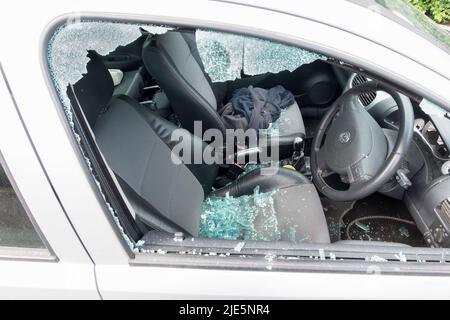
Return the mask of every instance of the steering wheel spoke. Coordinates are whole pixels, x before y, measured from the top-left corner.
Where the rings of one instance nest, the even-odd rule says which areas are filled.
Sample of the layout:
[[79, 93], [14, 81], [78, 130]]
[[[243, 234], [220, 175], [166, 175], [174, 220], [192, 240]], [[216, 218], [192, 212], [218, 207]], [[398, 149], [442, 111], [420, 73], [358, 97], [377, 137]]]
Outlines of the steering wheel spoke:
[[317, 165], [317, 169], [322, 173], [326, 171], [329, 171], [330, 169], [329, 165], [327, 163], [324, 148], [322, 148], [316, 153]]
[[355, 193], [356, 191], [360, 191], [366, 184], [369, 180], [363, 179], [362, 179], [355, 182], [350, 183], [349, 189], [345, 192]]

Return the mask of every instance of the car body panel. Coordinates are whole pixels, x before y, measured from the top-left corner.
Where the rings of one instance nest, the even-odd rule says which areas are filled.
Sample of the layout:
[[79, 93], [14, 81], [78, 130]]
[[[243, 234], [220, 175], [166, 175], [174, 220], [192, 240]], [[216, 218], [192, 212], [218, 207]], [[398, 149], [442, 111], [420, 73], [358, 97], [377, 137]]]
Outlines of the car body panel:
[[367, 274], [312, 273], [263, 271], [255, 272], [230, 270], [181, 269], [157, 267], [129, 267], [101, 265], [97, 267], [99, 285], [104, 299], [258, 299], [417, 299], [421, 298], [434, 299], [440, 299], [450, 296], [449, 277], [432, 276], [382, 275], [377, 274], [378, 270], [376, 265], [372, 265]]
[[5, 299], [18, 298], [78, 298], [100, 299], [95, 279], [94, 265], [64, 212], [48, 180], [28, 138], [3, 76], [0, 76], [0, 148], [3, 159], [7, 165], [6, 169], [13, 177], [12, 184], [20, 191], [18, 195], [26, 205], [26, 210], [31, 212], [34, 223], [48, 249], [0, 248], [0, 297]]
[[100, 299], [101, 297], [98, 292], [92, 264], [82, 264], [58, 262], [26, 261], [0, 261], [0, 267], [2, 271], [0, 275], [0, 299]]

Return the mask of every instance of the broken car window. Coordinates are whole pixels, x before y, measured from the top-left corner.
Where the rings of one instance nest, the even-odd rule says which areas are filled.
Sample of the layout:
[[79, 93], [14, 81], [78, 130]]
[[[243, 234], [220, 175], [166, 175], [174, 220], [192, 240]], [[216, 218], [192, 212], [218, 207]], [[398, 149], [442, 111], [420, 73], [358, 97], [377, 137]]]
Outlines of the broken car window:
[[44, 244], [34, 227], [14, 189], [11, 184], [9, 179], [3, 167], [0, 164], [0, 246], [5, 247], [38, 248], [45, 248]]
[[[424, 186], [431, 186], [433, 180], [440, 179], [442, 185], [450, 183], [447, 172], [435, 169], [445, 167], [449, 156], [443, 124], [426, 112], [427, 106], [413, 102], [402, 106], [386, 92], [353, 93], [372, 80], [359, 73], [349, 73], [330, 63], [330, 59], [320, 54], [274, 41], [222, 32], [110, 22], [80, 20], [66, 24], [57, 29], [49, 44], [48, 59], [52, 78], [79, 146], [107, 208], [128, 245], [136, 253], [168, 253], [167, 248], [149, 249], [148, 235], [155, 231], [167, 233], [181, 246], [184, 238], [191, 237], [193, 247], [198, 241], [261, 242], [293, 245], [324, 244], [339, 244], [342, 240], [393, 243], [415, 247], [447, 247], [448, 231], [436, 222], [448, 212], [448, 195], [439, 188], [435, 189], [437, 197], [421, 198]], [[398, 108], [413, 108], [417, 124], [424, 122], [424, 126], [404, 142], [408, 151], [398, 164], [398, 170], [383, 177], [383, 185], [356, 197], [352, 184], [368, 184], [382, 166], [384, 157], [397, 143], [399, 128], [405, 125]], [[320, 129], [327, 113], [344, 94], [351, 101], [356, 117], [342, 122], [368, 125], [335, 127]], [[118, 184], [113, 184], [128, 200], [123, 208], [114, 203], [98, 169], [102, 160], [116, 176]], [[372, 162], [368, 166], [354, 167], [354, 159], [361, 159], [361, 152]], [[85, 130], [80, 123], [89, 128], [95, 139], [87, 140], [79, 132]], [[350, 114], [337, 109], [330, 123]], [[374, 137], [353, 150], [354, 142], [365, 137]], [[422, 216], [427, 216], [434, 223], [423, 224]], [[323, 135], [317, 147], [312, 145], [319, 134]], [[326, 187], [320, 185], [315, 174], [320, 174]], [[376, 154], [365, 147], [377, 144]], [[373, 127], [377, 134], [366, 134], [365, 130]], [[132, 218], [124, 221], [121, 215], [124, 211]], [[138, 230], [134, 235], [127, 228], [131, 225]], [[325, 251], [321, 249], [320, 260], [325, 260]], [[102, 157], [91, 151], [96, 146]], [[320, 148], [332, 148], [326, 153], [320, 152]], [[369, 261], [383, 261], [378, 256]], [[410, 210], [415, 205], [421, 212]]]
[[283, 44], [247, 36], [236, 35], [211, 31], [197, 30], [196, 35], [199, 52], [205, 66], [206, 71], [210, 76], [213, 81], [225, 81], [240, 78], [241, 70], [247, 75], [254, 75], [263, 74], [268, 72], [275, 73], [285, 70], [293, 71], [301, 65], [310, 63], [316, 60], [321, 59], [326, 60], [325, 56], [303, 49]]

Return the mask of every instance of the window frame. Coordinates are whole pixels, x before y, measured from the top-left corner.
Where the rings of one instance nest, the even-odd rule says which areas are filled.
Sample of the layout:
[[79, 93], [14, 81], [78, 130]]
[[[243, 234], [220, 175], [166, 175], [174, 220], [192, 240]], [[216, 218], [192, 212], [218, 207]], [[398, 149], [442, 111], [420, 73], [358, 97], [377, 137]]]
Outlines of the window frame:
[[[43, 261], [57, 262], [58, 259], [52, 247], [45, 236], [40, 227], [37, 223], [30, 209], [23, 196], [21, 191], [18, 187], [14, 177], [6, 161], [2, 150], [0, 150], [0, 164], [17, 198], [34, 230], [38, 236], [44, 248], [35, 248], [11, 246], [6, 246], [0, 245], [0, 260], [20, 260]], [[0, 86], [5, 86], [15, 107], [18, 110], [15, 102], [2, 65], [0, 62]], [[8, 99], [8, 96], [3, 98]]]
[[[302, 48], [328, 56], [337, 57], [336, 63], [341, 65], [340, 61], [346, 61], [349, 57], [333, 48], [326, 48], [319, 44], [297, 39], [284, 37], [276, 40], [274, 35], [266, 31], [264, 36], [244, 27], [214, 26], [214, 22], [204, 21], [195, 23], [187, 20], [178, 21], [167, 17], [144, 17], [126, 14], [116, 14], [81, 12], [76, 15], [79, 18], [109, 22], [116, 22], [159, 25], [206, 29], [218, 32], [227, 32], [260, 38]], [[130, 250], [126, 249], [129, 258], [128, 264], [132, 266], [154, 266], [163, 267], [172, 266], [192, 268], [210, 268], [246, 270], [260, 270], [268, 264], [265, 260], [249, 263], [243, 260], [222, 267], [217, 264], [219, 257], [209, 256], [183, 256], [179, 254], [153, 255], [146, 255], [145, 253], [133, 254]], [[390, 262], [378, 264], [382, 273], [418, 274], [450, 275], [450, 270], [446, 264], [430, 266], [426, 263], [399, 263]], [[42, 43], [42, 62], [44, 66], [43, 71], [46, 77], [48, 86], [51, 90], [57, 108], [61, 114], [63, 112], [50, 78], [46, 57], [48, 40], [56, 29], [74, 15], [67, 14], [58, 18], [50, 24], [45, 32], [46, 35]], [[365, 70], [370, 77], [384, 79], [389, 83], [400, 83], [394, 87], [405, 93], [411, 92], [411, 85], [403, 79], [394, 78], [391, 74], [384, 74], [382, 68], [377, 69], [375, 65], [368, 65]], [[296, 266], [280, 267], [280, 270], [288, 271], [329, 271], [339, 261], [320, 261], [321, 265], [314, 265], [313, 261], [302, 263]], [[349, 267], [335, 272], [358, 273], [367, 273], [367, 267], [374, 264], [363, 260], [344, 262], [344, 265]], [[445, 250], [445, 262], [450, 250], [426, 248], [424, 250], [432, 250], [431, 255], [436, 258], [442, 256]], [[358, 67], [360, 60], [351, 65], [344, 62], [344, 67], [361, 72], [362, 68]], [[367, 246], [366, 249], [353, 249], [366, 257], [368, 252], [375, 247]], [[404, 249], [412, 254], [424, 254], [416, 248]], [[443, 102], [434, 95], [423, 95], [432, 101]], [[398, 249], [388, 248], [386, 253], [391, 254], [398, 253]], [[421, 96], [424, 88], [413, 87]], [[67, 122], [65, 122], [66, 131], [71, 132]], [[103, 159], [94, 159], [104, 163], [100, 165], [107, 166]], [[323, 249], [328, 249], [327, 245], [319, 245]], [[115, 232], [117, 236], [121, 237], [120, 232]], [[230, 242], [229, 250], [234, 249]], [[320, 249], [315, 245], [312, 250]], [[118, 195], [123, 196], [123, 193], [119, 191]], [[124, 244], [121, 238], [120, 243]], [[274, 266], [279, 262], [274, 262]], [[71, 139], [75, 140], [72, 135]]]

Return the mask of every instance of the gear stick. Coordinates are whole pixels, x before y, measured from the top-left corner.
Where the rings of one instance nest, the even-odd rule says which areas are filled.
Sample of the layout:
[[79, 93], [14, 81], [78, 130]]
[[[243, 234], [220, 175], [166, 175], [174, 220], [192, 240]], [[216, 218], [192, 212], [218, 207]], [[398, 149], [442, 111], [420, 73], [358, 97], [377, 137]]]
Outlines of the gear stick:
[[293, 146], [292, 165], [297, 171], [301, 171], [304, 168], [305, 164], [305, 153], [304, 155], [305, 142], [303, 138], [301, 137], [297, 137], [294, 139]]

